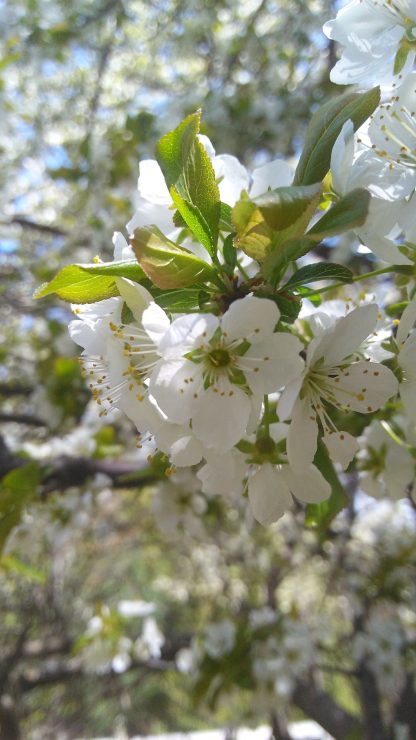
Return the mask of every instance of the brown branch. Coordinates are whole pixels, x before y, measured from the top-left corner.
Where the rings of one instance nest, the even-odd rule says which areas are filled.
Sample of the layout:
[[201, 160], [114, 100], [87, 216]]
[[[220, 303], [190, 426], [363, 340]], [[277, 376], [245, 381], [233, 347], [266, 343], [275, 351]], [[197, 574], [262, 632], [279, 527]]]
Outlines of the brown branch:
[[11, 219], [6, 222], [1, 222], [2, 224], [11, 225], [18, 225], [24, 228], [41, 232], [54, 236], [67, 236], [68, 232], [59, 227], [46, 224], [39, 223], [32, 220], [24, 216], [15, 215]]
[[46, 421], [38, 417], [29, 414], [7, 413], [0, 413], [0, 423], [13, 423], [24, 424], [29, 426], [42, 427], [47, 427], [48, 425]]
[[315, 721], [337, 740], [346, 740], [354, 735], [358, 737], [363, 737], [362, 732], [363, 728], [359, 720], [344, 710], [323, 690], [312, 679], [305, 681], [298, 681], [293, 696], [293, 700], [296, 706], [302, 710], [306, 715]]
[[19, 395], [29, 396], [33, 391], [33, 387], [21, 384], [15, 383], [10, 384], [6, 383], [0, 383], [0, 395], [7, 397]]

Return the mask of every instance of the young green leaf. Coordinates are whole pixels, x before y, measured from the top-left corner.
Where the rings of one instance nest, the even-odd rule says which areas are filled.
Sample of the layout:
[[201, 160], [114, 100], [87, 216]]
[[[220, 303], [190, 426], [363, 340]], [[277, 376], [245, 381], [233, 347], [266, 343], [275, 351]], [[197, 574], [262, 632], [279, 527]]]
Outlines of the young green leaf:
[[202, 244], [209, 254], [213, 254], [213, 244], [211, 230], [203, 215], [197, 206], [181, 197], [174, 187], [171, 187], [170, 191], [172, 199], [181, 217], [198, 241]]
[[289, 239], [281, 245], [277, 246], [267, 257], [263, 263], [261, 269], [263, 275], [269, 282], [276, 283], [279, 279], [282, 274], [283, 275], [289, 263], [297, 259], [312, 249], [314, 245], [312, 241], [306, 238], [297, 238]]
[[35, 299], [43, 298], [48, 295], [55, 294], [63, 300], [73, 303], [85, 304], [107, 299], [119, 295], [114, 276], [105, 276], [101, 274], [91, 274], [78, 265], [68, 265], [61, 269], [57, 275], [48, 283], [41, 285], [34, 294]]
[[265, 221], [270, 228], [277, 231], [281, 231], [291, 226], [300, 219], [309, 208], [312, 203], [317, 204], [318, 198], [321, 188], [320, 183], [306, 186], [291, 186], [278, 188], [254, 199], [254, 202], [261, 212]]
[[235, 235], [231, 233], [225, 238], [223, 246], [223, 254], [226, 265], [233, 271], [236, 265], [237, 259], [237, 252], [236, 248], [234, 244], [234, 239]]
[[328, 499], [318, 504], [308, 504], [306, 508], [305, 519], [305, 525], [315, 527], [323, 532], [327, 529], [334, 518], [348, 503], [348, 498], [325, 448], [321, 440], [318, 444], [318, 449], [314, 460], [314, 464], [320, 471], [331, 486], [332, 492]]
[[344, 266], [335, 263], [319, 262], [302, 267], [294, 273], [284, 286], [284, 290], [289, 288], [292, 290], [309, 283], [324, 280], [334, 280], [338, 282], [343, 282], [348, 283], [353, 281], [353, 274], [351, 270]]
[[36, 488], [40, 479], [39, 467], [34, 463], [30, 463], [8, 473], [1, 482], [0, 487], [0, 551], [2, 550], [9, 535], [13, 528], [19, 524], [24, 508], [36, 495]]
[[162, 137], [157, 146], [157, 160], [161, 168], [175, 204], [186, 224], [211, 254], [215, 252], [218, 239], [219, 225], [221, 212], [220, 195], [211, 161], [205, 149], [197, 137], [200, 125], [200, 110], [185, 119], [176, 129]]
[[152, 281], [156, 287], [163, 289], [176, 289], [206, 282], [216, 275], [213, 267], [190, 252], [170, 241], [156, 226], [136, 229], [130, 241], [136, 256], [145, 273]]
[[322, 181], [329, 169], [332, 149], [345, 121], [352, 119], [355, 131], [368, 119], [380, 102], [380, 89], [377, 87], [364, 93], [348, 93], [329, 101], [318, 110], [313, 116], [306, 133], [304, 148], [295, 173], [294, 184], [297, 185], [301, 184], [305, 185]]
[[367, 217], [371, 196], [369, 192], [362, 188], [357, 188], [349, 193], [334, 204], [324, 215], [307, 233], [307, 237], [319, 241], [324, 238], [339, 234], [362, 225], [363, 225]]
[[40, 286], [34, 294], [34, 298], [38, 299], [54, 293], [63, 300], [75, 303], [90, 303], [103, 300], [118, 295], [119, 293], [115, 278], [126, 278], [136, 282], [142, 281], [146, 276], [142, 269], [136, 260], [130, 260], [105, 263], [79, 264], [65, 266], [51, 281]]

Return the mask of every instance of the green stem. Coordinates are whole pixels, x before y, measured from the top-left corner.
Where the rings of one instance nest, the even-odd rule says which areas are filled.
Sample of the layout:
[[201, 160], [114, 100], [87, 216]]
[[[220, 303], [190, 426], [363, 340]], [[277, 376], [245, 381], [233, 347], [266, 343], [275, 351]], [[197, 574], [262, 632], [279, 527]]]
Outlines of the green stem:
[[269, 437], [270, 435], [270, 431], [269, 410], [269, 406], [268, 395], [264, 395], [264, 412], [263, 419], [266, 436]]
[[[382, 268], [357, 276], [352, 279], [353, 283], [361, 281], [383, 274], [394, 273], [398, 272], [396, 266], [392, 266], [390, 267]], [[310, 292], [305, 297], [316, 295], [320, 295], [321, 293], [336, 289], [340, 287], [346, 287], [346, 282], [341, 282], [330, 285], [324, 287]]]
[[236, 264], [241, 274], [247, 281], [250, 280], [250, 277], [246, 271], [242, 266], [240, 262], [240, 261], [237, 260]]

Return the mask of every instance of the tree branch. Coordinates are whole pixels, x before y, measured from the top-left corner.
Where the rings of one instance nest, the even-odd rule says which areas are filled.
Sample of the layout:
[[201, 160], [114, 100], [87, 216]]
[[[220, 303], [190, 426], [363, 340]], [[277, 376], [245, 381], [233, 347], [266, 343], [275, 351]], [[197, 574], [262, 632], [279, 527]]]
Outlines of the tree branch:
[[[354, 717], [336, 704], [330, 695], [317, 686], [312, 677], [309, 681], [298, 681], [293, 696], [294, 703], [309, 717], [315, 721], [337, 740], [347, 740], [355, 732], [357, 737], [363, 737], [362, 732], [363, 729], [361, 723]], [[372, 736], [374, 740], [376, 736]]]

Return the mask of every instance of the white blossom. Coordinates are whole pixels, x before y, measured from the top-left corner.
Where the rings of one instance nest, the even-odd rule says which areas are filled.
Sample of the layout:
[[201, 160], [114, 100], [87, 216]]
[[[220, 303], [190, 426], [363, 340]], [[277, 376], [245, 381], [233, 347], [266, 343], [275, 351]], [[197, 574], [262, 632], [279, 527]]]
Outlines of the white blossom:
[[416, 6], [413, 0], [353, 0], [340, 10], [335, 19], [324, 24], [324, 31], [327, 36], [341, 44], [344, 48], [340, 59], [331, 72], [331, 80], [337, 84], [363, 83], [369, 86], [382, 82], [386, 86], [394, 84], [394, 62], [401, 45], [405, 44], [409, 45], [409, 53], [401, 74], [406, 74], [412, 67], [415, 58], [416, 24]]
[[362, 343], [373, 331], [377, 322], [378, 308], [376, 304], [368, 304], [352, 311], [346, 316], [341, 318], [311, 341], [307, 350], [306, 366], [303, 372], [286, 387], [279, 402], [278, 411], [281, 420], [292, 418], [287, 441], [288, 460], [295, 471], [303, 471], [312, 461], [316, 451], [319, 425], [324, 433], [323, 440], [333, 460], [346, 467], [358, 449], [357, 441], [348, 433], [338, 430], [326, 408], [328, 404], [342, 411], [357, 411], [361, 413], [370, 413], [379, 408], [397, 392], [397, 382], [392, 372], [382, 364], [360, 360], [358, 354]]

